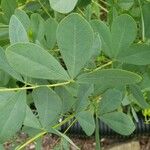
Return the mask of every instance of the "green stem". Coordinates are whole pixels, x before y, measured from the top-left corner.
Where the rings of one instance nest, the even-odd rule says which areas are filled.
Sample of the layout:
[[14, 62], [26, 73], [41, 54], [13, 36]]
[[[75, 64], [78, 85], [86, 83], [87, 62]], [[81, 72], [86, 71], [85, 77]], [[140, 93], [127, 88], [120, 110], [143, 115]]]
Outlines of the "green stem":
[[111, 65], [113, 62], [114, 61], [111, 61], [107, 63], [93, 70], [92, 72], [94, 72], [104, 68], [107, 66]]
[[[20, 147], [16, 148], [16, 150], [20, 150], [24, 148], [29, 144], [33, 142], [39, 138], [43, 136], [48, 133], [48, 131], [44, 131], [38, 134], [34, 137], [32, 138], [22, 145]], [[73, 114], [69, 116], [64, 120], [58, 124], [52, 127], [54, 129], [58, 129], [56, 128], [60, 127], [67, 122], [71, 120], [69, 119], [72, 119], [74, 116], [74, 114]]]
[[64, 133], [65, 135], [68, 131], [73, 125], [73, 124], [77, 122], [77, 119], [76, 119], [73, 121], [72, 122], [69, 126], [65, 131]]
[[50, 14], [45, 7], [41, 2], [40, 0], [38, 0], [38, 1], [42, 8], [49, 17], [51, 18], [51, 15]]
[[101, 150], [100, 142], [99, 129], [99, 121], [97, 115], [96, 117], [96, 129], [95, 133], [96, 145], [96, 150]]
[[59, 83], [47, 85], [37, 85], [28, 87], [14, 88], [7, 88], [3, 89], [5, 88], [0, 89], [0, 92], [5, 92], [19, 90], [24, 90], [35, 89], [41, 87], [48, 87], [48, 88], [61, 86], [69, 84], [74, 81], [69, 81], [65, 82]]
[[142, 32], [142, 40], [144, 43], [145, 39], [145, 26], [143, 13], [141, 4], [141, 0], [138, 0], [139, 6], [140, 8], [141, 18]]
[[107, 2], [103, 0], [99, 0], [106, 5], [110, 6], [111, 5]]
[[109, 11], [98, 3], [93, 0], [92, 0], [92, 4], [93, 3], [96, 5], [100, 8], [107, 13], [109, 12]]

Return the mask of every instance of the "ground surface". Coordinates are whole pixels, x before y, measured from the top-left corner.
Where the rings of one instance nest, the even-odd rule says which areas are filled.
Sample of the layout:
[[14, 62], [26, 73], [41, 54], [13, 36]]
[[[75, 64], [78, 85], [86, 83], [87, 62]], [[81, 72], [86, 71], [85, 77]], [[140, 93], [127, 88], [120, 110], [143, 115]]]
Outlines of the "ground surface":
[[[150, 137], [146, 136], [148, 137], [141, 136], [143, 137], [129, 139], [125, 139], [111, 138], [104, 138], [101, 140], [102, 150], [150, 150]], [[76, 137], [71, 137], [75, 144], [81, 148], [81, 150], [95, 150], [95, 143], [94, 138]], [[43, 140], [43, 149], [41, 150], [53, 150], [53, 146], [57, 144], [58, 142], [58, 138], [53, 136], [45, 136], [45, 138]], [[25, 134], [21, 134], [16, 140], [15, 142], [17, 143], [21, 143], [26, 140], [27, 136]], [[14, 145], [12, 142], [12, 141], [5, 143], [5, 149], [8, 150], [13, 150], [12, 146]], [[27, 150], [35, 150], [35, 148], [34, 144], [30, 144], [26, 149]], [[70, 147], [70, 150], [77, 150], [73, 147]]]

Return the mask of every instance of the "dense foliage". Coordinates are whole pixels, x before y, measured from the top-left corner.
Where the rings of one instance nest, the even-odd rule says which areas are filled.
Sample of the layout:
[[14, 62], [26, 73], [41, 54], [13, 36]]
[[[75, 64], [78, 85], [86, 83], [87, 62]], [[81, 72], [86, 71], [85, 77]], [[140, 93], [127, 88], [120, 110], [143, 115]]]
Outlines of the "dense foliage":
[[[126, 136], [132, 134], [135, 129], [134, 121], [138, 121], [137, 113], [142, 111], [148, 124], [150, 114], [149, 110], [150, 86], [150, 40], [150, 4], [149, 0], [0, 0], [0, 82], [0, 137], [1, 149], [3, 149], [3, 143], [14, 138], [17, 132], [23, 131], [29, 134], [29, 140], [25, 143], [21, 145], [15, 145], [13, 149], [19, 150], [24, 148], [28, 144], [34, 141], [36, 142], [36, 149], [41, 149], [41, 140], [44, 135], [48, 133], [52, 133], [60, 136], [62, 142], [53, 149], [68, 149], [66, 142], [71, 144], [78, 149], [80, 149], [67, 137], [67, 132], [72, 125], [78, 121], [82, 128], [89, 137], [95, 133], [96, 139], [96, 149], [100, 150], [99, 135], [99, 120], [105, 123], [116, 132]], [[61, 126], [69, 121], [70, 126], [64, 134], [60, 132]]]

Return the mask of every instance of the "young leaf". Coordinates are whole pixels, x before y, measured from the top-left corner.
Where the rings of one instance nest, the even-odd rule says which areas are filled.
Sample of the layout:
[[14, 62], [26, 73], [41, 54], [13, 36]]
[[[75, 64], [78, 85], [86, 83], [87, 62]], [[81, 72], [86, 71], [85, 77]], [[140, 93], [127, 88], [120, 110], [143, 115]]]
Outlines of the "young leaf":
[[23, 121], [25, 116], [26, 110], [26, 95], [25, 91], [20, 91], [16, 93], [15, 93], [10, 97], [8, 98], [6, 104], [5, 102], [5, 106], [1, 107], [0, 108], [0, 121], [0, 141], [4, 141], [12, 136], [21, 128], [22, 124]]
[[112, 53], [113, 57], [116, 57], [118, 54], [122, 49], [126, 49], [127, 45], [128, 46], [135, 40], [137, 32], [137, 27], [136, 23], [133, 18], [126, 14], [122, 14], [124, 15], [121, 15], [115, 18], [115, 19], [112, 24], [111, 28], [112, 38]]
[[101, 120], [105, 123], [116, 132], [122, 135], [130, 135], [135, 130], [135, 126], [131, 118], [127, 115], [121, 112], [113, 112], [111, 113], [105, 114], [100, 117]]
[[13, 44], [19, 42], [29, 42], [27, 33], [23, 25], [18, 18], [14, 15], [13, 15], [10, 20], [9, 27], [9, 33], [10, 43]]
[[66, 18], [62, 20], [58, 26], [57, 33], [57, 40], [59, 48], [64, 60], [66, 65], [68, 69], [68, 71], [72, 79], [73, 78], [77, 76], [80, 71], [85, 65], [89, 59], [91, 55], [91, 47], [93, 43], [94, 35], [93, 31], [88, 22], [78, 14], [71, 14], [66, 17]]
[[78, 113], [77, 112], [76, 117], [77, 119], [82, 128], [88, 136], [92, 135], [95, 130], [95, 123], [93, 113], [89, 111], [82, 111]]
[[54, 0], [49, 0], [50, 2], [51, 7], [56, 11], [62, 13], [67, 13], [71, 12], [74, 8], [78, 1], [79, 0], [56, 0], [58, 1]]
[[7, 48], [6, 52], [6, 56], [10, 65], [18, 72], [22, 74], [30, 77], [42, 79], [59, 80], [67, 80], [69, 79], [68, 75], [61, 65], [59, 63], [53, 56], [43, 49], [37, 45], [30, 43], [17, 43]]
[[113, 89], [109, 89], [111, 90], [107, 90], [102, 97], [102, 99], [100, 101], [100, 115], [113, 111], [118, 108], [121, 104], [122, 100], [122, 94], [119, 90]]
[[130, 48], [125, 48], [124, 50], [120, 52], [117, 59], [118, 59], [118, 61], [125, 63], [137, 65], [146, 65], [150, 64], [150, 46], [145, 44], [136, 44], [129, 47]]
[[33, 113], [29, 106], [27, 104], [26, 107], [26, 114], [25, 119], [23, 123], [25, 126], [32, 127], [32, 128], [41, 129], [41, 126], [39, 121]]
[[141, 77], [138, 75], [132, 72], [127, 71], [119, 69], [107, 69], [103, 70], [100, 70], [94, 71], [90, 73], [86, 73], [79, 76], [78, 75], [77, 81], [80, 83], [87, 83], [103, 85], [107, 85], [108, 87], [123, 86], [125, 85], [137, 83], [141, 81]]
[[25, 11], [18, 9], [15, 10], [15, 15], [19, 20], [22, 24], [26, 30], [28, 32], [29, 32], [31, 23], [30, 20], [29, 16], [27, 15]]
[[50, 50], [51, 49], [55, 46], [56, 42], [56, 32], [58, 24], [53, 18], [50, 18], [46, 20], [45, 24], [45, 28], [46, 32], [45, 33], [47, 46]]
[[46, 127], [50, 125], [53, 125], [58, 118], [62, 110], [62, 102], [58, 95], [52, 90], [48, 88], [42, 87], [44, 88], [39, 88], [33, 91], [33, 99], [39, 115], [40, 121], [44, 128], [45, 127]]
[[144, 97], [141, 91], [139, 86], [135, 85], [130, 85], [129, 88], [133, 96], [136, 100], [138, 103], [143, 109], [150, 108], [150, 106], [146, 101], [144, 98]]
[[6, 72], [11, 76], [16, 79], [20, 81], [24, 81], [23, 80], [20, 74], [15, 71], [9, 64], [5, 55], [5, 53], [4, 49], [0, 47], [0, 69], [4, 70]]
[[39, 41], [41, 43], [42, 43], [44, 38], [45, 32], [45, 21], [44, 20], [39, 14], [35, 13], [31, 15], [31, 31], [32, 35], [31, 33], [34, 42]]

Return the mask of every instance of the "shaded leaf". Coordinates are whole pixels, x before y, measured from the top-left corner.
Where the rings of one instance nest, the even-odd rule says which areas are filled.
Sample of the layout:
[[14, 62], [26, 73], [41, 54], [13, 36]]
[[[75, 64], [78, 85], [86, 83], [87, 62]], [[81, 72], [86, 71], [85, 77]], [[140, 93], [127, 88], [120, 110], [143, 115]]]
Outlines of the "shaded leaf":
[[144, 98], [143, 93], [141, 91], [140, 87], [136, 85], [130, 85], [129, 88], [133, 96], [136, 100], [139, 105], [144, 109], [149, 108], [150, 106], [146, 101]]
[[7, 19], [7, 22], [9, 22], [10, 17], [13, 15], [15, 10], [17, 6], [17, 4], [16, 0], [2, 0], [1, 3], [1, 7]]
[[67, 91], [65, 87], [56, 87], [55, 89], [56, 93], [60, 96], [61, 99], [63, 104], [62, 108], [63, 112], [64, 113], [68, 112], [72, 107], [73, 109], [73, 107], [77, 100], [74, 96], [73, 98], [73, 94], [72, 96], [71, 94], [68, 90]]
[[111, 90], [107, 90], [102, 97], [102, 99], [100, 101], [100, 115], [113, 111], [119, 107], [120, 105], [121, 107], [122, 98], [122, 94], [119, 90], [113, 89], [109, 89]]
[[49, 127], [47, 126], [52, 125], [57, 121], [60, 114], [62, 110], [62, 102], [58, 95], [52, 90], [48, 88], [44, 87], [43, 88], [39, 88], [34, 90], [33, 93], [33, 99], [38, 112], [40, 121], [44, 128], [45, 127]]
[[3, 107], [0, 107], [0, 137], [0, 141], [4, 141], [9, 138], [13, 136], [21, 127], [25, 116], [26, 110], [26, 95], [25, 91], [21, 91], [14, 94], [10, 97], [7, 100], [7, 101]]
[[24, 125], [30, 127], [38, 129], [41, 129], [41, 126], [38, 120], [35, 115], [34, 115], [32, 111], [28, 105], [26, 105], [26, 114], [25, 119], [23, 123]]
[[88, 136], [92, 135], [95, 130], [95, 123], [93, 113], [89, 111], [83, 111], [78, 113], [77, 112], [76, 117], [77, 119], [82, 128]]
[[105, 114], [100, 117], [101, 120], [105, 123], [116, 132], [122, 135], [130, 135], [135, 130], [135, 126], [131, 118], [127, 115], [121, 112], [115, 112], [111, 113]]
[[79, 112], [85, 110], [90, 103], [89, 99], [89, 95], [90, 97], [92, 93], [93, 93], [94, 89], [93, 85], [89, 84], [81, 84], [79, 87], [79, 91], [77, 97], [76, 108], [76, 112]]

